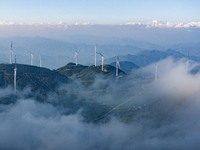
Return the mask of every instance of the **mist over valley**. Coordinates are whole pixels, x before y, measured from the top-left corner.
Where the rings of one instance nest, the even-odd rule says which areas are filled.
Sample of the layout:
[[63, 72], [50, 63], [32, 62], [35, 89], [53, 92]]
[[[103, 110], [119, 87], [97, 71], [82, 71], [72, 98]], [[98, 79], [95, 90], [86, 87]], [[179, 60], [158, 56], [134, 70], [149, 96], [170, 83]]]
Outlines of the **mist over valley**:
[[[0, 126], [0, 149], [85, 149], [94, 149], [98, 150], [105, 149], [111, 150], [122, 149], [198, 149], [199, 145], [198, 142], [200, 135], [197, 131], [200, 125], [198, 120], [199, 112], [199, 96], [200, 85], [199, 60], [197, 56], [188, 56], [180, 51], [176, 51], [171, 49], [165, 50], [147, 50], [128, 45], [102, 45], [96, 44], [97, 56], [97, 66], [94, 65], [95, 50], [95, 45], [79, 44], [72, 44], [39, 37], [29, 39], [41, 39], [27, 46], [23, 46], [24, 43], [15, 47], [13, 42], [13, 51], [17, 58], [17, 63], [8, 63], [9, 59], [8, 50], [1, 52], [7, 57], [1, 58], [0, 71], [0, 117], [1, 121]], [[80, 64], [79, 58], [90, 55], [91, 61]], [[17, 68], [16, 79], [16, 92], [13, 87], [15, 67]], [[35, 62], [39, 61], [38, 54], [44, 59], [42, 63], [45, 67], [40, 66]], [[31, 58], [30, 53], [36, 50], [34, 54], [34, 63], [30, 66]], [[102, 68], [101, 54], [106, 53], [104, 63]], [[78, 63], [76, 66], [76, 59], [74, 56], [75, 49], [78, 53]], [[7, 49], [4, 44], [2, 49]], [[124, 53], [117, 55], [118, 52]], [[119, 49], [114, 51], [115, 47]], [[56, 47], [59, 47], [56, 52]]]

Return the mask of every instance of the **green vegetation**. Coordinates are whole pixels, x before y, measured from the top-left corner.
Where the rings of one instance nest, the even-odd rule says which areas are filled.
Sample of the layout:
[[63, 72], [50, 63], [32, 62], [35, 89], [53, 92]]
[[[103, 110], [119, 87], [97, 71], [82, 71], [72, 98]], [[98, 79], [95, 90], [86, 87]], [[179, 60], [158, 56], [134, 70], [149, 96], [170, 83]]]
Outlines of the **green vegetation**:
[[70, 78], [74, 75], [75, 75], [88, 67], [89, 66], [85, 66], [78, 64], [77, 67], [75, 63], [68, 63], [68, 64], [62, 67], [57, 69], [56, 71], [68, 77], [69, 78]]
[[[115, 77], [116, 72], [116, 68], [110, 65], [105, 65], [103, 68], [103, 72], [102, 70], [102, 66], [93, 66], [95, 65], [89, 66], [85, 66], [78, 64], [77, 67], [75, 63], [68, 63], [67, 65], [56, 70], [58, 72], [66, 76], [71, 79], [76, 78], [80, 79], [85, 85], [87, 85], [91, 84], [96, 76], [96, 75], [100, 75], [104, 78], [113, 77]], [[121, 76], [127, 75], [123, 71], [119, 69], [119, 75], [123, 75]]]
[[[113, 77], [115, 77], [115, 70], [116, 68], [110, 65], [105, 65], [104, 67], [104, 71], [100, 70], [103, 68], [100, 66], [86, 66], [80, 65], [80, 64], [76, 66], [74, 63], [69, 63], [66, 65], [56, 70], [51, 70], [46, 68], [42, 68], [35, 66], [25, 65], [21, 64], [17, 64], [17, 88], [21, 90], [27, 86], [30, 86], [32, 91], [40, 91], [41, 93], [45, 93], [49, 91], [54, 91], [57, 86], [61, 83], [67, 83], [72, 79], [77, 78], [81, 80], [81, 82], [85, 84], [85, 85], [89, 85], [93, 82], [96, 75], [100, 75], [104, 78]], [[15, 64], [0, 64], [0, 87], [6, 87], [9, 85], [13, 85]], [[121, 75], [125, 75], [124, 71], [119, 70], [119, 74]]]
[[[41, 93], [45, 93], [48, 91], [53, 91], [59, 84], [60, 83], [68, 83], [69, 81], [69, 79], [65, 76], [55, 71], [52, 71], [46, 68], [39, 68], [41, 67], [27, 65], [17, 64], [17, 87], [18, 89], [22, 89], [26, 87], [26, 86], [30, 86], [32, 91], [40, 91]], [[9, 85], [13, 85], [14, 71], [15, 65], [13, 64], [0, 64], [0, 85], [1, 87], [5, 87]]]

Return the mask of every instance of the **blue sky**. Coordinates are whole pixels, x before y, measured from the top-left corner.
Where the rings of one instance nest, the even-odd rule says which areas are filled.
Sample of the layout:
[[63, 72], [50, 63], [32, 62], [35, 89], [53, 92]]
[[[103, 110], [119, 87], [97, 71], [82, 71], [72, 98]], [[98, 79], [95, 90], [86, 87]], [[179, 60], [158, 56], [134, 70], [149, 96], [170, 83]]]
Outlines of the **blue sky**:
[[196, 22], [200, 21], [199, 17], [200, 11], [200, 0], [97, 0], [45, 0], [2, 0], [0, 3], [0, 21], [17, 22], [21, 22], [25, 23], [30, 22], [48, 22], [57, 23], [61, 21], [65, 22], [68, 24], [90, 22], [94, 24], [122, 24], [130, 22], [140, 22], [144, 23], [156, 20], [164, 22], [173, 22], [171, 23], [180, 22], [187, 23], [192, 22]]

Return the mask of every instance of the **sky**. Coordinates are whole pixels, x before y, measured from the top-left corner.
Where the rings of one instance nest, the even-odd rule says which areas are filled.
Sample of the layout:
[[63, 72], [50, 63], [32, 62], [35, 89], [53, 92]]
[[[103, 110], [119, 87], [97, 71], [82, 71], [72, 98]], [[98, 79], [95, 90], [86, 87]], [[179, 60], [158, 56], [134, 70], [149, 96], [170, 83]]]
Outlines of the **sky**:
[[73, 24], [78, 23], [82, 24], [86, 22], [89, 22], [93, 24], [125, 24], [129, 22], [137, 22], [146, 23], [155, 20], [161, 21], [165, 23], [170, 22], [174, 23], [179, 22], [187, 23], [192, 22], [196, 22], [200, 21], [199, 19], [200, 9], [200, 0], [116, 0], [103, 0], [99, 1], [95, 0], [86, 0], [88, 1], [80, 0], [16, 0], [2, 0], [0, 3], [0, 15], [1, 13], [0, 21], [23, 23], [34, 22], [48, 22], [55, 23], [64, 22], [68, 24]]
[[65, 40], [65, 36], [77, 35], [102, 36], [106, 37], [129, 38], [136, 40], [148, 41], [149, 42], [161, 45], [165, 45], [181, 43], [200, 42], [200, 21], [199, 17], [200, 11], [200, 0], [116, 0], [103, 0], [99, 1], [95, 0], [89, 0], [85, 1], [81, 0], [8, 0], [0, 0], [0, 37], [11, 37], [15, 36], [32, 37], [39, 36], [49, 38]]

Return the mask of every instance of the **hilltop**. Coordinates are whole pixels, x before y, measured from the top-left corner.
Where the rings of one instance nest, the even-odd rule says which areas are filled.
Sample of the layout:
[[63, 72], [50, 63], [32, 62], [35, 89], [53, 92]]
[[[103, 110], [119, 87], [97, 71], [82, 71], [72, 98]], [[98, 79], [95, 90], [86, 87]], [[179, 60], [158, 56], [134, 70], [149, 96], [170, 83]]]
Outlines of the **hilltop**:
[[[76, 78], [80, 79], [84, 83], [88, 84], [92, 83], [96, 75], [100, 75], [104, 78], [113, 77], [115, 77], [115, 74], [116, 68], [110, 65], [106, 65], [104, 66], [104, 70], [102, 72], [102, 66], [85, 66], [78, 64], [76, 67], [76, 64], [72, 63], [68, 63], [68, 64], [56, 70], [51, 70], [46, 68], [28, 65], [20, 64], [16, 64], [17, 68], [17, 89], [20, 90], [24, 89], [26, 86], [30, 86], [32, 91], [40, 91], [41, 93], [45, 93], [49, 91], [54, 91], [56, 87], [58, 87], [60, 83], [68, 83], [72, 80]], [[13, 86], [15, 64], [0, 64], [0, 87], [8, 87], [6, 86], [11, 85]], [[127, 75], [123, 71], [119, 69], [119, 75]]]
[[[75, 77], [85, 82], [91, 83], [94, 79], [96, 75], [101, 75], [105, 78], [110, 77], [115, 77], [116, 75], [116, 68], [110, 65], [104, 65], [103, 68], [103, 72], [102, 70], [102, 66], [93, 66], [95, 65], [89, 66], [85, 66], [78, 64], [77, 67], [75, 63], [68, 63], [68, 64], [56, 70], [54, 70], [68, 77], [69, 78], [73, 78]], [[119, 75], [125, 75], [127, 74], [123, 71], [119, 69]]]
[[[30, 86], [32, 91], [36, 91], [38, 90], [43, 93], [45, 93], [48, 91], [53, 91], [59, 84], [60, 83], [68, 83], [69, 81], [69, 79], [65, 76], [55, 71], [51, 71], [50, 69], [34, 66], [27, 65], [21, 64], [17, 64], [17, 87], [18, 89], [22, 89], [26, 87], [26, 86]], [[13, 85], [13, 80], [15, 64], [0, 64], [0, 87], [5, 87], [9, 85]]]
[[87, 68], [88, 68], [88, 66], [84, 66], [80, 64], [77, 65], [77, 67], [75, 63], [68, 63], [68, 64], [64, 66], [57, 69], [55, 70], [58, 72], [68, 77], [69, 78], [70, 78], [75, 74], [76, 76], [76, 74], [81, 72], [83, 70]]

